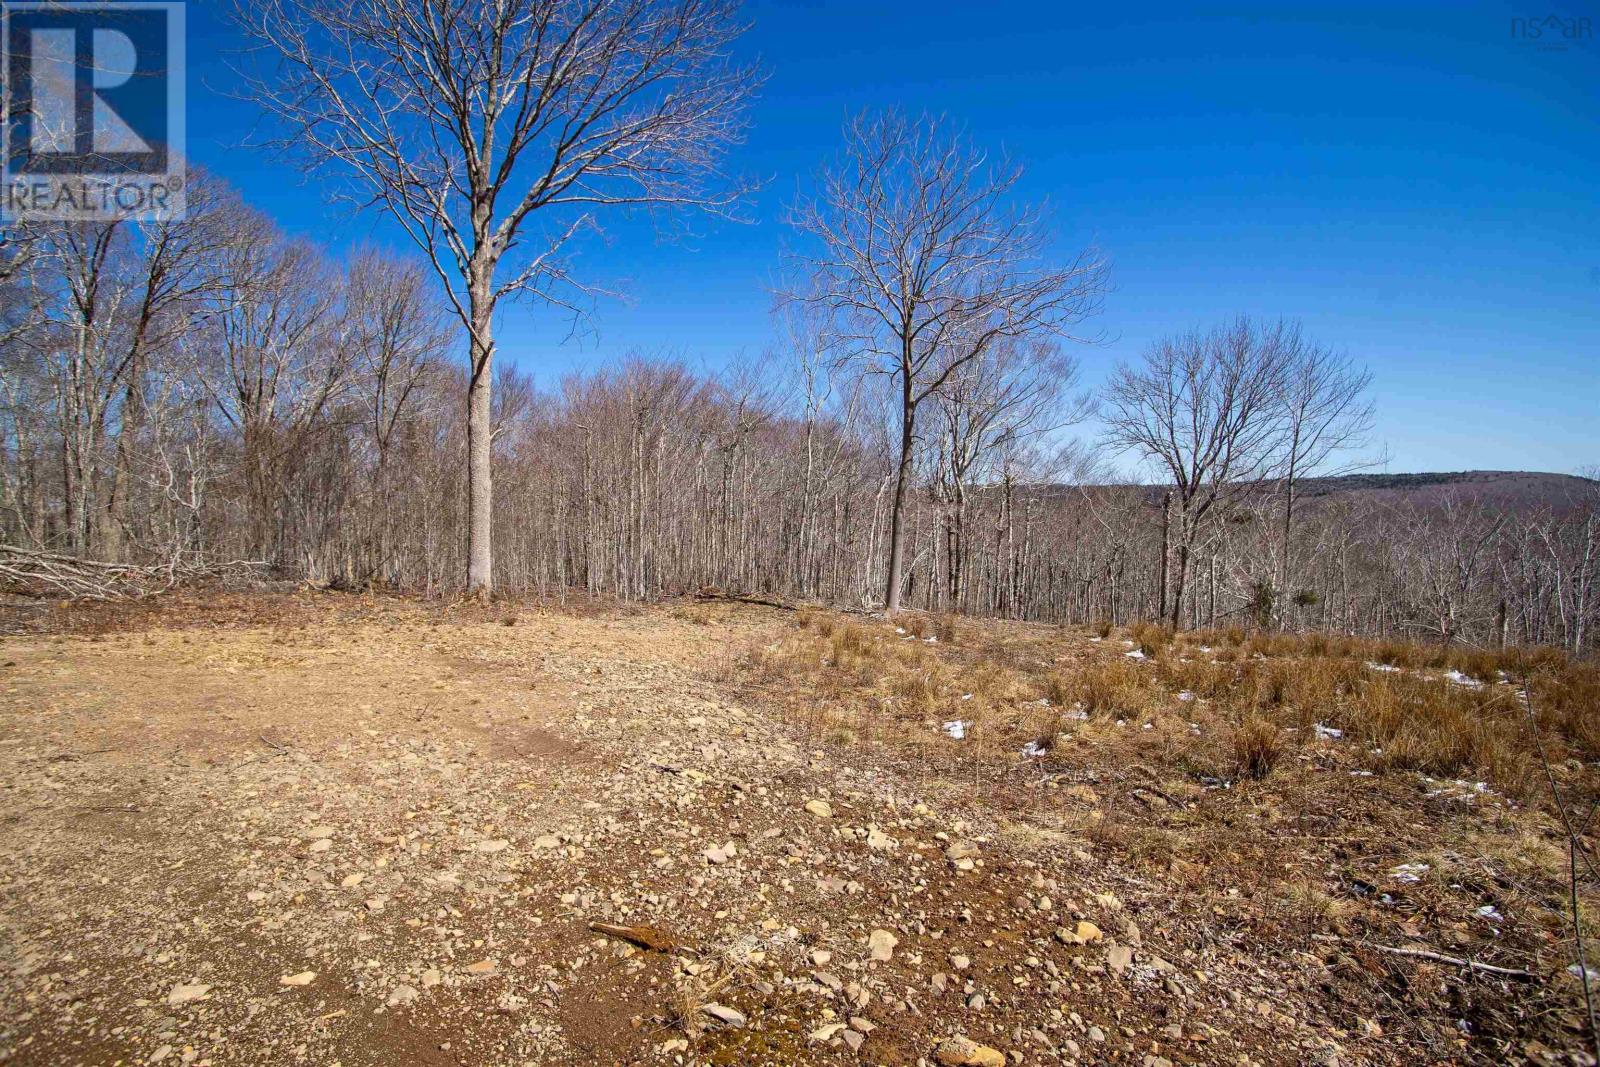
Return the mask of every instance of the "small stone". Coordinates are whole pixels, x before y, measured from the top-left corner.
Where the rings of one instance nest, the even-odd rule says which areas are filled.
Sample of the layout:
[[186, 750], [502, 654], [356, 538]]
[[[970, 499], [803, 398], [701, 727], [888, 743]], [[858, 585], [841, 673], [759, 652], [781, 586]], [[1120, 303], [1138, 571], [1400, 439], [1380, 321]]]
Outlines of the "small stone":
[[1091, 1025], [1087, 1032], [1088, 1039], [1095, 1043], [1104, 1043], [1107, 1039], [1103, 1029], [1096, 1025]]
[[881, 929], [873, 929], [870, 934], [868, 940], [871, 959], [880, 962], [885, 962], [891, 959], [895, 948], [898, 944], [898, 938], [889, 931]]
[[1112, 944], [1107, 947], [1106, 959], [1107, 965], [1119, 975], [1123, 974], [1132, 963], [1132, 949], [1128, 946], [1117, 944]]
[[330, 849], [332, 845], [331, 839], [324, 838], [313, 841], [307, 850], [312, 853], [319, 853], [324, 852]]
[[819, 967], [824, 966], [830, 962], [833, 956], [832, 952], [824, 949], [816, 949], [811, 952], [810, 958], [814, 966]]
[[963, 860], [975, 859], [980, 854], [980, 848], [975, 842], [964, 840], [958, 840], [950, 844], [945, 850], [946, 858], [953, 863], [958, 863]]
[[387, 1006], [392, 1008], [408, 1005], [417, 1000], [421, 993], [415, 988], [408, 985], [400, 985], [391, 992], [386, 1001]]
[[829, 1041], [840, 1032], [847, 1028], [847, 1023], [827, 1023], [808, 1034], [808, 1041], [818, 1043], [824, 1043]]
[[869, 829], [867, 840], [868, 847], [877, 850], [884, 850], [892, 848], [896, 841], [874, 826]]
[[970, 967], [971, 962], [969, 957], [963, 954], [952, 954], [949, 958], [953, 968], [959, 971], [963, 971]]
[[828, 802], [818, 799], [813, 799], [805, 803], [804, 810], [814, 816], [821, 818], [832, 818], [833, 810]]
[[701, 1011], [728, 1026], [735, 1028], [743, 1028], [747, 1023], [747, 1017], [741, 1012], [734, 1008], [716, 1003], [709, 1003], [701, 1006]]
[[996, 1049], [976, 1043], [962, 1034], [942, 1041], [935, 1051], [935, 1060], [945, 1067], [1006, 1067], [1006, 1057]]
[[205, 998], [211, 989], [212, 985], [204, 984], [176, 984], [169, 993], [166, 1000], [167, 1005], [173, 1007]]
[[506, 839], [492, 839], [478, 842], [475, 847], [477, 851], [485, 853], [493, 853], [503, 850], [509, 846], [509, 841]]
[[364, 881], [365, 875], [359, 872], [347, 875], [341, 882], [341, 888], [353, 888], [359, 886]]
[[465, 969], [467, 973], [478, 975], [487, 974], [494, 972], [496, 968], [495, 961], [488, 959], [482, 959], [466, 966]]
[[734, 843], [730, 841], [719, 848], [713, 847], [705, 849], [702, 854], [708, 863], [715, 865], [723, 865], [736, 855], [736, 849]]
[[317, 972], [311, 971], [304, 971], [296, 974], [280, 977], [280, 985], [288, 987], [301, 987], [311, 984], [317, 976]]
[[436, 968], [430, 968], [423, 971], [420, 977], [422, 985], [424, 989], [429, 989], [439, 985], [442, 980], [442, 973]]

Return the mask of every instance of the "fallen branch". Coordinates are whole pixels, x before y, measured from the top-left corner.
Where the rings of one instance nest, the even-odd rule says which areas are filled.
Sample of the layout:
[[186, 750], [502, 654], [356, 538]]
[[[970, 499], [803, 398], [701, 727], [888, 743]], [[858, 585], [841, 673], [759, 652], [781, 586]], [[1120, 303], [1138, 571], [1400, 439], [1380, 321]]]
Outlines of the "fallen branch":
[[175, 558], [166, 564], [146, 565], [105, 562], [0, 543], [0, 582], [10, 583], [35, 596], [59, 596], [79, 600], [119, 601], [140, 598], [165, 592], [182, 583], [223, 575], [233, 571], [249, 571], [268, 566], [262, 561], [231, 561], [215, 564], [185, 563]]
[[625, 926], [597, 921], [593, 921], [588, 924], [591, 931], [620, 939], [652, 951], [669, 952], [682, 946], [682, 942], [669, 933], [652, 926]]
[[1381, 945], [1366, 941], [1352, 941], [1332, 935], [1313, 935], [1314, 940], [1355, 944], [1377, 951], [1404, 957], [1424, 959], [1444, 963], [1494, 975], [1526, 981], [1533, 981], [1537, 977], [1534, 973], [1524, 969], [1501, 967], [1461, 957], [1452, 956], [1431, 950], [1423, 949]]

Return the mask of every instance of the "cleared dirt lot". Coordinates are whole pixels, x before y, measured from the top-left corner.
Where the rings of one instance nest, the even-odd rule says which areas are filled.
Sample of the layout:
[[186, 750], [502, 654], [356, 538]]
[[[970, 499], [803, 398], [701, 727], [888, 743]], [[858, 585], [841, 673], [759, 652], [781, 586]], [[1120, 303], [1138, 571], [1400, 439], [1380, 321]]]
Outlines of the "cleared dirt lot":
[[[1158, 876], [1021, 818], [1007, 791], [1027, 770], [980, 787], [808, 731], [741, 676], [743, 657], [794, 632], [790, 615], [755, 607], [579, 613], [508, 607], [469, 610], [351, 597], [290, 596], [169, 603], [158, 615], [36, 621], [4, 639], [0, 698], [0, 1057], [9, 1064], [275, 1064], [930, 1063], [959, 1034], [1018, 1063], [1401, 1063], [1503, 1059], [1502, 1045], [1438, 1039], [1438, 1028], [1397, 1033], [1326, 1000], [1343, 965], [1299, 948], [1262, 953], [1227, 907], [1198, 911]], [[595, 932], [593, 922], [655, 930], [634, 940]], [[1443, 977], [1405, 965], [1419, 983]]]

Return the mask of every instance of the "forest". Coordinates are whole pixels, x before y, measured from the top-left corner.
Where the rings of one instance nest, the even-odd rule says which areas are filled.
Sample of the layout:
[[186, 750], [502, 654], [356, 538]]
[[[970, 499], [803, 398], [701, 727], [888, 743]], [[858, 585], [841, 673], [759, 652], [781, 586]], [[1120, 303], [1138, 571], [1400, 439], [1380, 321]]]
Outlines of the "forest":
[[[14, 223], [4, 232], [0, 345], [0, 570], [19, 590], [106, 596], [122, 585], [234, 567], [341, 588], [644, 598], [700, 590], [1054, 622], [1234, 624], [1492, 646], [1539, 643], [1592, 653], [1600, 610], [1600, 483], [1575, 477], [1514, 506], [1463, 485], [1415, 495], [1304, 491], [1383, 469], [1371, 375], [1358, 357], [1284, 319], [1251, 320], [1219, 307], [1214, 321], [1156, 343], [1094, 390], [1080, 389], [1078, 356], [1099, 340], [1095, 319], [1112, 277], [1105, 254], [1091, 246], [1064, 258], [1046, 213], [1017, 192], [1022, 170], [950, 120], [883, 110], [848, 119], [839, 149], [784, 211], [795, 241], [774, 306], [774, 342], [729, 365], [697, 365], [689, 337], [551, 382], [497, 354], [493, 331], [499, 306], [519, 298], [585, 316], [595, 289], [573, 272], [567, 242], [611, 213], [642, 209], [730, 216], [748, 187], [723, 175], [759, 72], [724, 56], [742, 29], [736, 5], [639, 3], [568, 28], [558, 4], [539, 33], [513, 11], [467, 6], [453, 16], [483, 33], [433, 40], [420, 22], [386, 37], [330, 4], [260, 5], [240, 17], [276, 62], [250, 88], [312, 171], [343, 174], [414, 239], [415, 252], [332, 249], [286, 235], [218, 176], [192, 171], [184, 218]], [[380, 71], [413, 69], [436, 49], [457, 50], [459, 87], [501, 78], [472, 127]], [[545, 79], [546, 109], [518, 112], [516, 70]], [[584, 62], [552, 67], [561, 30]], [[404, 117], [378, 130], [359, 119], [377, 112]]]

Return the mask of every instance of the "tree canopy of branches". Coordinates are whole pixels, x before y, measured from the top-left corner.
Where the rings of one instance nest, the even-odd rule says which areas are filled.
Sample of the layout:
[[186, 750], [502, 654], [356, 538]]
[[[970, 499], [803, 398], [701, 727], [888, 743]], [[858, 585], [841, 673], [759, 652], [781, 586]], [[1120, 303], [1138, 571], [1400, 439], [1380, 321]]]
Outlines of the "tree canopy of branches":
[[898, 467], [893, 491], [884, 602], [890, 612], [899, 609], [903, 595], [905, 506], [917, 438], [917, 417], [922, 405], [998, 343], [1063, 335], [1097, 309], [1104, 278], [1103, 264], [1091, 249], [1063, 267], [1046, 262], [1047, 233], [1039, 210], [1010, 203], [1022, 170], [1008, 163], [994, 164], [944, 120], [891, 113], [858, 116], [847, 124], [843, 154], [819, 175], [815, 192], [794, 204], [790, 219], [807, 243], [794, 259], [802, 279], [792, 296], [827, 310], [832, 320], [831, 344], [838, 357], [893, 382], [898, 420]]
[[307, 164], [347, 178], [357, 202], [381, 207], [415, 241], [439, 278], [468, 339], [469, 592], [486, 595], [493, 587], [491, 431], [495, 309], [502, 299], [528, 293], [562, 304], [593, 287], [571, 274], [567, 246], [604, 208], [701, 209], [725, 213], [743, 190], [717, 181], [724, 150], [739, 137], [742, 107], [758, 81], [753, 70], [730, 61], [727, 50], [744, 28], [728, 0], [252, 0], [237, 7], [239, 21], [262, 45], [268, 69], [250, 73], [250, 92], [285, 129], [279, 145], [300, 154]]

